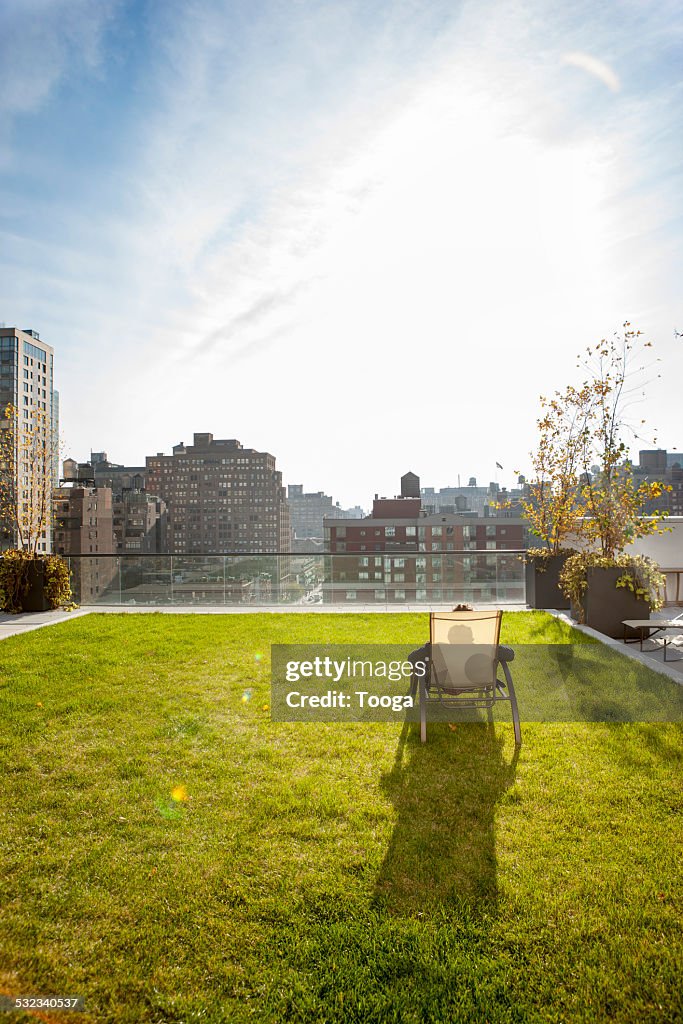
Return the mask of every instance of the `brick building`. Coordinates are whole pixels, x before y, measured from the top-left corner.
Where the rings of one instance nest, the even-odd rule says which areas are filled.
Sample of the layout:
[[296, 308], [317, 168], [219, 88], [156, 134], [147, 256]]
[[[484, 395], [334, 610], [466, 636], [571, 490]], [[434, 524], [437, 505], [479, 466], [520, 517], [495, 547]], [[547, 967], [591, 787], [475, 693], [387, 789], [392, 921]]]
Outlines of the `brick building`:
[[167, 551], [166, 519], [166, 504], [162, 499], [143, 490], [124, 489], [114, 495], [113, 504], [113, 524], [116, 548], [117, 552], [163, 553]]
[[213, 554], [228, 553], [287, 552], [291, 550], [290, 518], [280, 472], [276, 468], [274, 455], [244, 448], [238, 440], [216, 440], [211, 433], [195, 433], [193, 445], [177, 444], [168, 456], [162, 453], [146, 458], [146, 483], [148, 491], [163, 498], [167, 506], [168, 552], [182, 554]]
[[371, 603], [378, 601], [393, 603], [443, 603], [501, 601], [522, 601], [524, 596], [521, 561], [518, 554], [502, 555], [493, 552], [518, 551], [526, 547], [526, 530], [522, 520], [505, 517], [470, 518], [452, 513], [426, 514], [420, 499], [412, 497], [380, 498], [376, 496], [371, 515], [361, 520], [325, 520], [325, 549], [329, 554], [323, 593], [324, 603]]
[[74, 600], [78, 602], [93, 603], [106, 592], [117, 571], [116, 560], [111, 557], [115, 552], [113, 521], [112, 493], [110, 488], [92, 486], [76, 482], [72, 485], [59, 487], [54, 493], [54, 551], [63, 556], [87, 556], [82, 558], [74, 557], [71, 563]]

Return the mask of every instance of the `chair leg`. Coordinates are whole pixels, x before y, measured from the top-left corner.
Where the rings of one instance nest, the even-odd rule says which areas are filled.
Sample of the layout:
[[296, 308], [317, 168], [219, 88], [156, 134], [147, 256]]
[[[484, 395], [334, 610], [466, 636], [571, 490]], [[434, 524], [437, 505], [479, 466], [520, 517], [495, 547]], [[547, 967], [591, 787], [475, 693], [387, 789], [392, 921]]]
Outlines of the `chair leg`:
[[508, 692], [510, 699], [515, 739], [515, 745], [520, 746], [522, 741], [521, 738], [521, 731], [518, 708], [514, 686], [509, 668], [506, 662], [502, 662], [502, 665], [506, 680]]
[[426, 743], [427, 734], [426, 731], [426, 712], [427, 694], [425, 680], [421, 679], [419, 684], [420, 702], [420, 737], [422, 743]]

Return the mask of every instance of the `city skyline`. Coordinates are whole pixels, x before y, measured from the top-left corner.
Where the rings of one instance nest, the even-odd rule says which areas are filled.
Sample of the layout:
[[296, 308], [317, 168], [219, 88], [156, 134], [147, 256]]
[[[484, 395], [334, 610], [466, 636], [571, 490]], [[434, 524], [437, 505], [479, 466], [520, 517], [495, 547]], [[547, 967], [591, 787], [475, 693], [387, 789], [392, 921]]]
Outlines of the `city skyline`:
[[36, 329], [57, 354], [64, 446], [72, 455], [96, 446], [128, 464], [206, 429], [275, 454], [284, 479], [331, 494], [346, 507], [395, 490], [395, 481], [410, 468], [435, 487], [455, 486], [457, 475], [512, 485], [515, 470], [527, 471], [539, 396], [576, 380], [576, 354], [629, 320], [648, 334], [661, 361], [642, 408], [649, 432], [632, 450], [660, 445], [671, 450], [679, 441], [676, 385], [683, 359], [678, 281], [681, 277], [680, 55], [683, 21], [680, 5], [627, 2], [598, 11], [592, 5], [472, 3], [349, 3], [177, 4], [25, 0], [2, 5], [0, 45], [25, 73], [7, 78], [0, 107], [1, 255], [0, 322]]

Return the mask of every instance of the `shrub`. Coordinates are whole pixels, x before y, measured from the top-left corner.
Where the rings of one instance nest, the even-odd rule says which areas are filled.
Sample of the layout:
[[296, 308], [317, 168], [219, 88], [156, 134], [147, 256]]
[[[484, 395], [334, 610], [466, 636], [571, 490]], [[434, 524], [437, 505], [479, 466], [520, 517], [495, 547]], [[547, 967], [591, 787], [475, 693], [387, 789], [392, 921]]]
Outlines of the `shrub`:
[[656, 610], [662, 607], [665, 578], [658, 565], [650, 558], [640, 555], [634, 556], [621, 553], [611, 557], [594, 552], [577, 552], [566, 560], [560, 575], [560, 589], [574, 604], [580, 606], [587, 587], [587, 573], [589, 568], [623, 568], [623, 574], [616, 580], [616, 586], [631, 590], [637, 598], [643, 599], [649, 602], [651, 609]]
[[35, 555], [23, 550], [11, 550], [3, 553], [0, 563], [0, 610], [12, 613], [17, 613], [23, 611], [23, 603], [30, 586], [30, 565], [41, 561], [45, 568], [45, 595], [52, 608], [71, 606], [72, 592], [70, 582], [70, 571], [66, 562], [57, 555]]

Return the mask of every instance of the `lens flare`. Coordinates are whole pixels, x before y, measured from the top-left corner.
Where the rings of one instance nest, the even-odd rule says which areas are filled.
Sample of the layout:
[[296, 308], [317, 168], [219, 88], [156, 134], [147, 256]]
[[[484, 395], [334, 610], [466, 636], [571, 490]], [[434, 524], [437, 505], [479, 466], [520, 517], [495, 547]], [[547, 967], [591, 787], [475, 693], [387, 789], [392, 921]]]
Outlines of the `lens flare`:
[[247, 704], [252, 699], [253, 691], [250, 687], [244, 690], [242, 695], [241, 700], [243, 704]]
[[158, 800], [155, 805], [160, 816], [166, 820], [172, 820], [180, 818], [182, 814], [182, 809], [177, 802], [170, 800]]

